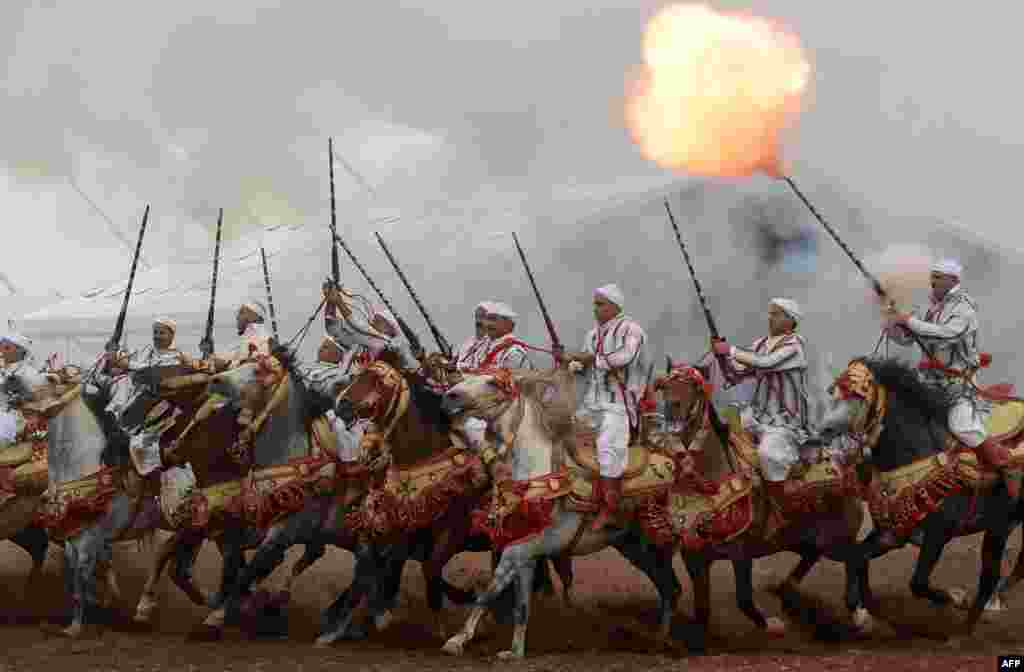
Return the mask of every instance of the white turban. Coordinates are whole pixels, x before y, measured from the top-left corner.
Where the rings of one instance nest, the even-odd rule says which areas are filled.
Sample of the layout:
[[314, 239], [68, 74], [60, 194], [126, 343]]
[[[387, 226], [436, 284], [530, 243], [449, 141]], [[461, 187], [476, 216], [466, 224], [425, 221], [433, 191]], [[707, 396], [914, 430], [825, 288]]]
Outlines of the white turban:
[[482, 311], [486, 314], [490, 314], [495, 306], [494, 302], [490, 301], [481, 301], [475, 308], [473, 312]]
[[0, 342], [8, 342], [28, 352], [32, 344], [32, 340], [27, 337], [15, 332], [10, 332], [0, 337]]
[[242, 303], [241, 307], [251, 311], [263, 319], [267, 319], [267, 311], [262, 302], [255, 300]]
[[958, 278], [961, 276], [963, 268], [961, 264], [955, 259], [949, 258], [937, 261], [932, 264], [930, 270], [939, 273], [946, 275], [954, 276]]
[[518, 318], [518, 314], [513, 310], [507, 304], [499, 302], [489, 304], [489, 314], [494, 316], [508, 319], [513, 321]]
[[624, 296], [620, 288], [614, 284], [610, 284], [597, 288], [594, 292], [595, 295], [600, 296], [613, 303], [620, 308], [624, 308]]
[[159, 317], [154, 320], [154, 324], [165, 326], [173, 332], [176, 332], [176, 322], [170, 318], [164, 317]]
[[795, 300], [784, 298], [774, 298], [770, 301], [770, 305], [776, 306], [782, 310], [794, 320], [798, 322], [802, 319], [802, 313], [799, 305]]
[[400, 331], [399, 323], [393, 314], [385, 307], [381, 305], [375, 305], [373, 308], [373, 316], [382, 318], [391, 325], [396, 332]]

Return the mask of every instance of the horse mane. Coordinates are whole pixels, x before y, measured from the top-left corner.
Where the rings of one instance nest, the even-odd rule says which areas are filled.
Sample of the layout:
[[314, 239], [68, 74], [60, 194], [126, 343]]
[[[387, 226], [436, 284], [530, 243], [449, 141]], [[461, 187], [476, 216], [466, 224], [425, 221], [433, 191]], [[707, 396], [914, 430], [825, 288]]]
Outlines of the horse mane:
[[872, 373], [877, 383], [889, 389], [889, 398], [897, 397], [905, 407], [918, 413], [926, 421], [946, 424], [949, 412], [956, 401], [955, 397], [939, 386], [926, 383], [920, 377], [915, 369], [895, 358], [865, 358], [854, 360], [863, 363]]
[[404, 371], [400, 368], [396, 368], [406, 380], [409, 386], [411, 404], [417, 408], [423, 419], [439, 431], [446, 434], [451, 430], [451, 419], [442, 409], [443, 397], [429, 388], [425, 377], [415, 372]]
[[877, 449], [872, 451], [871, 460], [879, 469], [885, 471], [905, 465], [921, 457], [943, 451], [948, 430], [948, 414], [955, 401], [955, 397], [941, 387], [929, 384], [921, 380], [913, 368], [893, 358], [878, 359], [862, 358], [857, 360], [864, 364], [874, 376], [877, 384], [884, 386], [888, 392], [888, 406], [882, 432], [878, 440]]
[[[512, 372], [520, 393], [535, 404], [542, 427], [555, 441], [564, 439], [573, 433], [576, 403], [573, 377], [562, 369], [545, 370], [515, 369]], [[548, 394], [553, 387], [555, 394]]]

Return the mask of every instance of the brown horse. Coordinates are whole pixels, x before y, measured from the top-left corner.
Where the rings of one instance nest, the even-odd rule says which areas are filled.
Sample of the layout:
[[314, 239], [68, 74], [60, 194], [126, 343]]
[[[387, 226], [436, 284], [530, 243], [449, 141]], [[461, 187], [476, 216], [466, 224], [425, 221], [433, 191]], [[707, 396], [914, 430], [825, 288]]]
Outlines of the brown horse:
[[[731, 560], [734, 566], [737, 606], [760, 628], [775, 636], [786, 631], [782, 619], [766, 617], [753, 600], [752, 560], [786, 551], [800, 555], [800, 562], [779, 588], [795, 588], [822, 556], [847, 565], [847, 582], [861, 580], [850, 564], [856, 559], [857, 537], [864, 518], [861, 501], [849, 493], [854, 488], [852, 466], [841, 462], [841, 456], [831, 457], [822, 446], [809, 446], [807, 473], [793, 477], [807, 496], [799, 510], [786, 512], [787, 525], [773, 535], [766, 535], [770, 503], [760, 486], [756, 447], [750, 437], [734, 422], [731, 427], [720, 420], [711, 407], [711, 386], [706, 381], [707, 371], [688, 366], [676, 366], [670, 375], [657, 381], [656, 386], [665, 390], [673, 416], [683, 421], [683, 430], [676, 435], [684, 484], [687, 479], [707, 492], [718, 489], [716, 495], [673, 498], [653, 514], [644, 527], [662, 542], [674, 536], [694, 587], [695, 622], [684, 629], [689, 649], [703, 652], [711, 610], [710, 567], [716, 560]], [[854, 604], [853, 622], [856, 628], [867, 627], [869, 616], [864, 608]], [[691, 521], [706, 516], [712, 521], [708, 526], [673, 522], [684, 516]], [[728, 435], [727, 447], [719, 438]], [[730, 486], [737, 496], [727, 496]], [[737, 465], [734, 473], [730, 461]]]
[[[362, 505], [347, 516], [348, 525], [337, 520], [336, 527], [351, 527], [366, 535], [370, 542], [359, 546], [353, 590], [338, 598], [325, 615], [325, 627], [317, 645], [326, 646], [342, 637], [349, 629], [353, 611], [368, 592], [375, 589], [378, 603], [390, 603], [397, 596], [403, 564], [409, 559], [419, 560], [427, 588], [428, 606], [436, 613], [442, 609], [444, 597], [460, 605], [472, 601], [474, 594], [446, 584], [442, 572], [447, 563], [459, 553], [494, 550], [489, 537], [473, 529], [472, 514], [482, 504], [490, 479], [478, 458], [452, 444], [453, 429], [442, 407], [443, 398], [431, 391], [421, 374], [402, 371], [394, 361], [381, 360], [359, 373], [341, 396], [337, 407], [340, 416], [371, 421], [374, 429], [364, 437], [363, 446], [371, 460], [383, 454], [390, 462], [397, 481], [411, 484], [404, 498], [394, 496], [386, 484], [378, 481]], [[562, 580], [565, 599], [569, 600], [572, 578], [571, 562], [565, 557], [550, 560]], [[553, 591], [549, 571], [539, 572], [533, 587]], [[441, 618], [434, 619], [441, 639], [447, 637]], [[407, 404], [398, 403], [403, 394], [410, 396]]]

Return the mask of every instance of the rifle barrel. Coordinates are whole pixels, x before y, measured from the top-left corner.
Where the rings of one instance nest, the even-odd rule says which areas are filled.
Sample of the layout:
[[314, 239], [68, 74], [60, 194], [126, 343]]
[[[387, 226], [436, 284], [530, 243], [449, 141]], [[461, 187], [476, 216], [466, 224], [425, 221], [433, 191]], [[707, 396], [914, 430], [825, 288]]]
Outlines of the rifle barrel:
[[147, 204], [144, 213], [130, 271], [129, 278], [120, 312], [115, 325], [115, 329], [111, 339], [108, 343], [108, 351], [113, 352], [119, 347], [123, 334], [124, 326], [128, 307], [141, 250], [144, 235], [147, 225], [151, 205]]
[[512, 231], [512, 236], [519, 256], [523, 265], [536, 298], [538, 302], [547, 329], [552, 342], [553, 349], [556, 351], [561, 348], [561, 343], [559, 339], [552, 320], [542, 297], [522, 248], [518, 240], [516, 233]]
[[415, 304], [423, 316], [430, 330], [442, 353], [450, 360], [453, 355], [453, 349], [433, 321], [386, 244], [378, 232], [374, 232], [377, 240], [399, 278], [409, 293]]

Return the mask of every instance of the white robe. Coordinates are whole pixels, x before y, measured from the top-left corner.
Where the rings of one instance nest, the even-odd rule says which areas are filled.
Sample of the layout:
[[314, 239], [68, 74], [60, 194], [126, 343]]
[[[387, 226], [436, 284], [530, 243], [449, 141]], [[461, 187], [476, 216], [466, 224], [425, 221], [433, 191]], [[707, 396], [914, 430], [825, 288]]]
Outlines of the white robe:
[[595, 355], [594, 362], [582, 371], [586, 384], [582, 407], [577, 414], [577, 419], [597, 430], [597, 456], [602, 478], [620, 478], [628, 463], [628, 446], [630, 435], [630, 424], [638, 422], [638, 406], [645, 382], [646, 355], [645, 351], [646, 335], [642, 328], [628, 316], [621, 314], [603, 325], [599, 325], [588, 332], [583, 348], [584, 352]]

